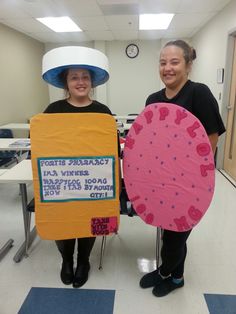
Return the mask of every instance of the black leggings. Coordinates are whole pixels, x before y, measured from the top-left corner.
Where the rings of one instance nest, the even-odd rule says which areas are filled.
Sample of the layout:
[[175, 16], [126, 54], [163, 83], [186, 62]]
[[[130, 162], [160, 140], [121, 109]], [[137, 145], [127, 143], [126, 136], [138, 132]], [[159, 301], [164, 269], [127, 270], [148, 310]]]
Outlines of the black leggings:
[[160, 273], [164, 276], [173, 275], [171, 276], [175, 278], [179, 278], [183, 277], [184, 269], [184, 265], [187, 252], [187, 247], [186, 242], [191, 232], [191, 230], [184, 232], [177, 232], [166, 230], [164, 230], [162, 241], [163, 241], [161, 252], [162, 263], [160, 267]]
[[[81, 262], [85, 262], [89, 261], [90, 254], [95, 242], [96, 238], [97, 237], [89, 237], [87, 238], [78, 238], [77, 241], [78, 247], [78, 251], [77, 260]], [[57, 239], [56, 244], [62, 256], [63, 260], [72, 261], [73, 261], [76, 239], [69, 239], [67, 240], [58, 240]]]

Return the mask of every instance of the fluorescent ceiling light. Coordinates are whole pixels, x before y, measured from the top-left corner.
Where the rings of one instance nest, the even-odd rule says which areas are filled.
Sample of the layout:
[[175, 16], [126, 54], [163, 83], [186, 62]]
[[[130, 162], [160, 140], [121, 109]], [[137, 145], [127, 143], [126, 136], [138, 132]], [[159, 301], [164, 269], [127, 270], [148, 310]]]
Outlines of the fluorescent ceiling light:
[[37, 18], [37, 20], [45, 25], [51, 29], [56, 32], [80, 32], [82, 31], [69, 17], [63, 16], [65, 17], [53, 17]]
[[174, 15], [175, 14], [143, 14], [139, 15], [139, 29], [142, 30], [154, 30], [167, 29]]

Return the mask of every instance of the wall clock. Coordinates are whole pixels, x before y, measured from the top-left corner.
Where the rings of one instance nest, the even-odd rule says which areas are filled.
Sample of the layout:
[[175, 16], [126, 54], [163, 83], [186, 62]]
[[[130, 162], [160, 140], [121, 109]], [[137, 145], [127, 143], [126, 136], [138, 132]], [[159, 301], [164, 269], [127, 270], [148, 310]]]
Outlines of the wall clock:
[[129, 58], [133, 58], [137, 57], [139, 53], [139, 49], [137, 45], [135, 44], [129, 44], [126, 48], [126, 54]]

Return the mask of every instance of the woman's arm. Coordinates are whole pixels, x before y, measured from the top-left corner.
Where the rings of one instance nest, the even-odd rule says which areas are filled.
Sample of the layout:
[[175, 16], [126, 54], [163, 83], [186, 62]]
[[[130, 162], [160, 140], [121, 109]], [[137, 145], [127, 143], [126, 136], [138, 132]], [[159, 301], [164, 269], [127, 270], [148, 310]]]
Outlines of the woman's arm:
[[209, 135], [208, 136], [208, 137], [212, 147], [213, 154], [215, 154], [217, 144], [218, 140], [218, 133], [214, 133]]

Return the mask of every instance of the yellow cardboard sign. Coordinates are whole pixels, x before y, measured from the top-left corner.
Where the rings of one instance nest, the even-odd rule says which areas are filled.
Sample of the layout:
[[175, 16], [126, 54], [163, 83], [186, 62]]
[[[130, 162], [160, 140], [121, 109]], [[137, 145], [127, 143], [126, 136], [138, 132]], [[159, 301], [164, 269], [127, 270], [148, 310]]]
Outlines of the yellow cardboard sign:
[[119, 165], [117, 132], [115, 119], [108, 114], [94, 113], [59, 113], [55, 114], [39, 114], [33, 117], [30, 122], [31, 154], [32, 162], [35, 203], [36, 229], [41, 238], [54, 240], [107, 235], [118, 231], [119, 219]]

